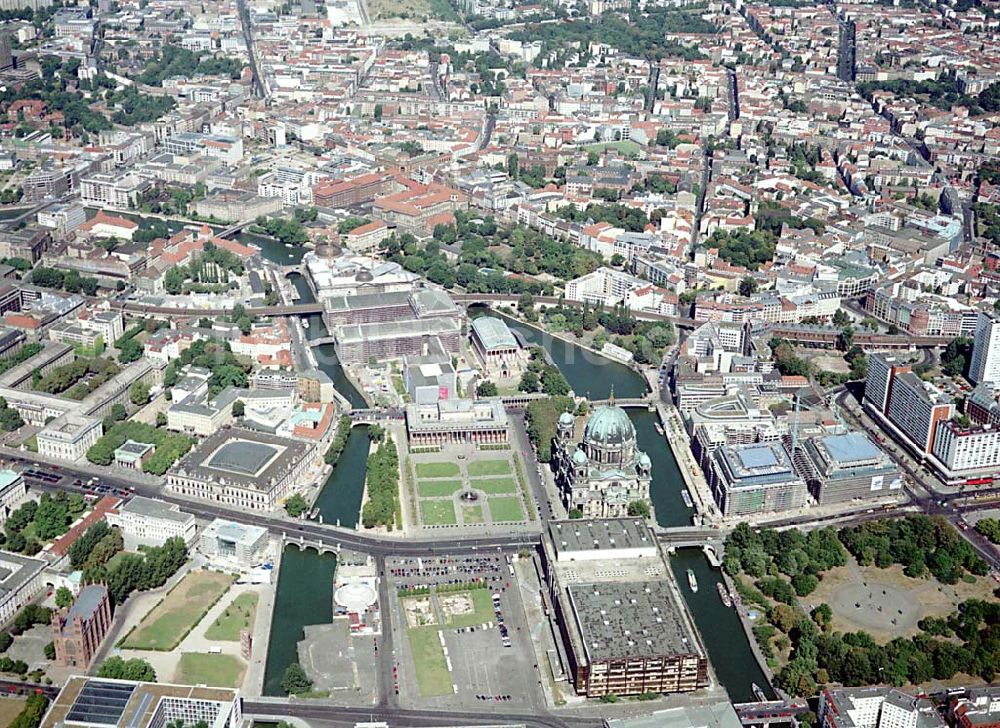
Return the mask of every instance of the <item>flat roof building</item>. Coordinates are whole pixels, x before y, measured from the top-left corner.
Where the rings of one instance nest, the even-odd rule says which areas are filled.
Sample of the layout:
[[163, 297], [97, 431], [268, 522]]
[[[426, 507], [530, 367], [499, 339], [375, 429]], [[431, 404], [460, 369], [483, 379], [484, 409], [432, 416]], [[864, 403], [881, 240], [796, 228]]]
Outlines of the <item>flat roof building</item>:
[[705, 652], [685, 610], [683, 600], [653, 536], [640, 519], [551, 521], [543, 543], [543, 570], [560, 636], [565, 671], [579, 695], [593, 698], [611, 694], [623, 696], [654, 693], [691, 691], [708, 685], [708, 664]]
[[117, 527], [121, 532], [127, 548], [133, 549], [140, 545], [159, 546], [171, 537], [180, 537], [188, 544], [194, 538], [196, 527], [194, 515], [182, 512], [178, 505], [139, 496], [135, 496], [107, 514], [108, 524]]
[[199, 542], [199, 551], [209, 559], [212, 564], [227, 568], [246, 570], [263, 557], [269, 545], [269, 538], [267, 529], [257, 526], [249, 525], [221, 519], [215, 519], [202, 532]]
[[720, 510], [725, 517], [735, 517], [768, 512], [781, 512], [805, 506], [808, 494], [805, 482], [795, 471], [788, 453], [780, 443], [759, 443], [746, 445], [723, 445], [712, 454], [708, 476], [711, 489]]
[[858, 432], [818, 437], [805, 440], [804, 451], [808, 458], [810, 490], [819, 504], [838, 503], [855, 499], [878, 498], [894, 495], [902, 489], [903, 482], [901, 470], [891, 458], [874, 444], [866, 434]]
[[225, 428], [208, 436], [201, 444], [182, 458], [167, 476], [167, 490], [177, 494], [211, 501], [217, 501], [254, 511], [268, 511], [277, 508], [281, 500], [295, 487], [308, 481], [308, 473], [315, 457], [315, 444], [239, 428]]

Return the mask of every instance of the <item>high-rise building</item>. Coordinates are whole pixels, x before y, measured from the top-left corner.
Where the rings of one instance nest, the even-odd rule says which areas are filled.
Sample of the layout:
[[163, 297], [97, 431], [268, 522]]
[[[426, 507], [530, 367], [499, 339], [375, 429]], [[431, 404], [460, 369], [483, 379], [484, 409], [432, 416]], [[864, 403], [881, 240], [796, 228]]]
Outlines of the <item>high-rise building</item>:
[[988, 383], [992, 384], [1000, 382], [1000, 318], [991, 313], [980, 312], [977, 319], [971, 365], [969, 371], [969, 378], [976, 384]]
[[923, 381], [911, 371], [910, 366], [901, 364], [893, 357], [874, 353], [870, 358], [864, 397], [865, 406], [876, 411], [879, 416], [883, 416], [917, 448], [923, 453], [932, 453], [937, 425], [951, 418], [954, 408], [951, 402], [931, 384]]
[[13, 67], [13, 57], [10, 44], [10, 35], [4, 32], [0, 34], [0, 70], [5, 70]]

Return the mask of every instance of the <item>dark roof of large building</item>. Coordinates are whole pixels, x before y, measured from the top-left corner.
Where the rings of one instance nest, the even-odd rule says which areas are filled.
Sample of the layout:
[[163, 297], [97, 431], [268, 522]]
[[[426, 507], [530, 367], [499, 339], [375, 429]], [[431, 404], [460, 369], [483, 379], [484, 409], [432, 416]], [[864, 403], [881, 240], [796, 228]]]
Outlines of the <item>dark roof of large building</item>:
[[85, 620], [90, 619], [106, 597], [107, 591], [105, 586], [98, 584], [91, 584], [82, 588], [68, 613], [68, 618], [80, 617]]

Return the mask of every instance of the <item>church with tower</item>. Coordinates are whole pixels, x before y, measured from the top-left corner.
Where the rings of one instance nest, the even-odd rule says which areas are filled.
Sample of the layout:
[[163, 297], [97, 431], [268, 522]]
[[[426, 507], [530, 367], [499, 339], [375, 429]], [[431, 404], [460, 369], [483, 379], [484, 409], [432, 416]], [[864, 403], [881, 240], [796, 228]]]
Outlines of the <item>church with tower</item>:
[[556, 436], [553, 443], [553, 467], [557, 484], [567, 511], [578, 510], [584, 518], [616, 518], [628, 516], [629, 505], [634, 502], [643, 502], [652, 510], [649, 494], [651, 463], [649, 456], [637, 448], [635, 428], [624, 409], [615, 405], [613, 393], [607, 405], [600, 406], [588, 417], [581, 442], [575, 442], [575, 418], [570, 412], [563, 413], [558, 419]]

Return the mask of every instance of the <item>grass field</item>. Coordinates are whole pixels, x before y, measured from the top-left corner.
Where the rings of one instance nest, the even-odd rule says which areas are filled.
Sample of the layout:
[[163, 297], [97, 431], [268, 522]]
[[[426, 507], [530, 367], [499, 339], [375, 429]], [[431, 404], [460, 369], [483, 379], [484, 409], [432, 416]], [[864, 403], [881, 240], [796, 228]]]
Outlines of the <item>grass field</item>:
[[418, 481], [418, 492], [421, 497], [438, 497], [449, 496], [462, 489], [462, 480], [447, 479], [449, 480], [422, 480]]
[[474, 606], [474, 612], [470, 614], [454, 615], [448, 619], [447, 626], [453, 628], [461, 628], [480, 625], [495, 619], [490, 592], [487, 588], [471, 589], [466, 593], [472, 598]]
[[255, 613], [259, 596], [255, 593], [245, 593], [238, 595], [225, 610], [205, 632], [206, 640], [239, 641], [241, 630], [245, 628], [253, 629]]
[[410, 646], [415, 666], [417, 680], [421, 695], [427, 697], [449, 695], [453, 693], [452, 682], [436, 627], [409, 628], [408, 633]]
[[192, 685], [204, 684], [209, 686], [235, 688], [241, 685], [245, 671], [245, 664], [235, 656], [222, 654], [183, 653], [173, 679], [176, 683]]
[[463, 524], [468, 525], [480, 524], [484, 522], [482, 507], [478, 505], [462, 505]]
[[369, 0], [368, 5], [369, 14], [372, 20], [392, 18], [407, 18], [418, 19], [425, 18], [456, 22], [460, 19], [456, 11], [447, 0]]
[[23, 709], [26, 702], [26, 698], [14, 697], [5, 697], [0, 700], [0, 726], [7, 726], [11, 725], [15, 718]]
[[637, 155], [643, 150], [640, 144], [630, 140], [596, 143], [583, 147], [587, 151], [603, 152], [607, 148], [614, 149], [623, 154], [628, 154]]
[[480, 490], [488, 494], [504, 494], [515, 493], [517, 490], [517, 486], [513, 478], [509, 477], [503, 478], [492, 478], [478, 479], [470, 482], [470, 487], [474, 489]]
[[229, 588], [235, 579], [230, 575], [207, 571], [194, 571], [185, 576], [166, 596], [162, 602], [152, 609], [126, 638], [122, 646], [129, 649], [169, 651], [176, 647], [203, 616], [206, 610], [213, 605]]
[[449, 525], [457, 523], [457, 519], [452, 501], [433, 501], [425, 500], [421, 502], [421, 520], [424, 525]]
[[510, 461], [506, 459], [495, 459], [493, 460], [478, 460], [470, 462], [468, 466], [469, 475], [472, 477], [485, 476], [507, 475], [512, 473]]
[[519, 498], [515, 497], [502, 497], [490, 497], [488, 500], [491, 516], [493, 522], [508, 522], [523, 521], [524, 517]]
[[459, 476], [460, 470], [458, 464], [450, 462], [442, 462], [419, 463], [416, 464], [416, 473], [418, 478], [438, 478]]

